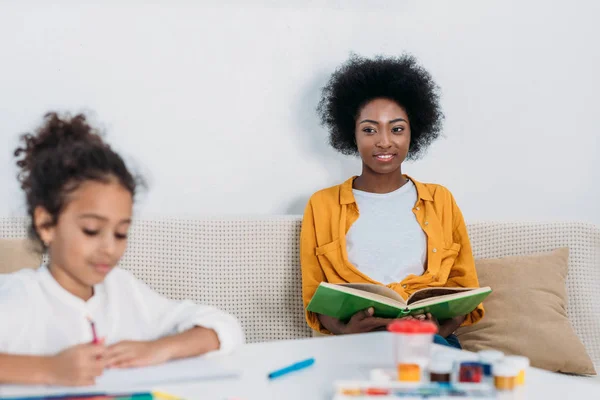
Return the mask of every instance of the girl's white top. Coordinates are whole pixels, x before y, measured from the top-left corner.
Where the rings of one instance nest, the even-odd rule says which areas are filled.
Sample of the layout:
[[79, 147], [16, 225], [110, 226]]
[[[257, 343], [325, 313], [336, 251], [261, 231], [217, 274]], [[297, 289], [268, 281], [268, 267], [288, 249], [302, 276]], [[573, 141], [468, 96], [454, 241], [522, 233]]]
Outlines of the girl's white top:
[[110, 272], [102, 283], [95, 286], [93, 297], [85, 301], [71, 294], [58, 284], [45, 265], [36, 270], [26, 269], [10, 274], [0, 275], [0, 352], [29, 355], [51, 355], [78, 344], [91, 342], [93, 337], [88, 315], [94, 322], [98, 337], [104, 338], [107, 346], [123, 340], [147, 341], [182, 332], [196, 326], [214, 329], [220, 341], [219, 353], [227, 353], [244, 342], [243, 331], [237, 319], [229, 314], [210, 306], [198, 305], [190, 301], [175, 301], [159, 294], [125, 270], [117, 268]]

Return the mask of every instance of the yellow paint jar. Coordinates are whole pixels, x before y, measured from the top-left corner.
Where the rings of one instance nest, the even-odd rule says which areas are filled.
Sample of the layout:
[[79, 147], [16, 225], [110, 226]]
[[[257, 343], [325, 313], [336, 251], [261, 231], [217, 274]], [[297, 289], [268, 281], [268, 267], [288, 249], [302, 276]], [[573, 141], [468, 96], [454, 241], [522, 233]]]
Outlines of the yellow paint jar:
[[515, 389], [517, 385], [519, 370], [517, 366], [513, 363], [504, 361], [493, 363], [492, 370], [494, 381], [494, 385], [497, 390], [502, 391], [511, 391]]
[[417, 364], [399, 363], [397, 367], [398, 373], [398, 380], [404, 382], [420, 382], [422, 377], [421, 376], [421, 366]]
[[362, 389], [357, 387], [355, 388], [349, 387], [351, 388], [345, 388], [340, 391], [342, 395], [347, 396], [362, 396], [363, 392]]
[[506, 356], [504, 360], [515, 365], [518, 370], [517, 383], [518, 386], [522, 386], [525, 384], [526, 376], [528, 370], [530, 365], [530, 361], [527, 357], [521, 356]]
[[483, 350], [478, 352], [479, 359], [483, 367], [483, 372], [486, 377], [492, 377], [493, 375], [492, 368], [493, 364], [499, 362], [504, 358], [504, 354], [500, 351], [494, 350]]
[[394, 349], [396, 366], [397, 366], [398, 381], [403, 382], [426, 382], [425, 372], [431, 356], [431, 350], [433, 346], [433, 337], [437, 330], [437, 326], [430, 321], [408, 320], [399, 320], [392, 323], [387, 327], [388, 331], [392, 333], [394, 338]]

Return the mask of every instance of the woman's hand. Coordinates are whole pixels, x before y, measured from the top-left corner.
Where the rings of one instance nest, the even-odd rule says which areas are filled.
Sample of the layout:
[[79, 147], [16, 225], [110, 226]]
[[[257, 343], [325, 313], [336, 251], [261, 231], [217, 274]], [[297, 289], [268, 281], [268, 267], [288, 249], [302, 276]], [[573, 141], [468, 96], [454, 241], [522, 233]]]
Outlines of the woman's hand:
[[[319, 320], [324, 327], [332, 333], [336, 335], [345, 334], [364, 333], [368, 332], [385, 330], [390, 323], [398, 319], [382, 318], [373, 316], [374, 312], [373, 307], [365, 310], [360, 311], [353, 315], [349, 321], [345, 323], [335, 318], [319, 314], [318, 316]], [[413, 319], [409, 316], [400, 319]]]
[[394, 321], [394, 319], [381, 318], [373, 316], [374, 312], [374, 308], [370, 308], [356, 313], [351, 318], [345, 325], [342, 330], [342, 334], [362, 333], [385, 329], [387, 325]]
[[445, 338], [447, 337], [456, 331], [464, 321], [466, 318], [466, 316], [459, 316], [440, 322], [433, 316], [429, 313], [425, 314], [425, 319], [434, 323], [438, 326], [438, 334]]

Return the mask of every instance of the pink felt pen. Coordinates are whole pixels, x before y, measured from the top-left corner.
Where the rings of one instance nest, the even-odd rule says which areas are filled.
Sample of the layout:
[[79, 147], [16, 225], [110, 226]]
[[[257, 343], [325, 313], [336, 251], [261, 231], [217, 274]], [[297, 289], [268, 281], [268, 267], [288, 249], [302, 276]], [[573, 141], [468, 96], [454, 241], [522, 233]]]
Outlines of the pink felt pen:
[[93, 338], [92, 344], [98, 344], [99, 342], [97, 335], [96, 328], [95, 330], [95, 325], [93, 321], [89, 315], [87, 318], [90, 324], [92, 332]]

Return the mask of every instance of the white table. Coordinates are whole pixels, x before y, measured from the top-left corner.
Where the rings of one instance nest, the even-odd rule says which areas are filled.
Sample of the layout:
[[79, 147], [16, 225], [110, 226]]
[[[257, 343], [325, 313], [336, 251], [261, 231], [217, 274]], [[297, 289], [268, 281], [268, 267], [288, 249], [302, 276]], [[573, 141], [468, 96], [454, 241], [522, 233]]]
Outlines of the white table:
[[[191, 383], [169, 384], [147, 389], [163, 390], [190, 400], [203, 399], [284, 399], [288, 400], [301, 399], [324, 400], [333, 398], [333, 382], [337, 380], [358, 379], [366, 379], [371, 368], [393, 368], [392, 335], [386, 332], [367, 334], [306, 339], [252, 344], [245, 346], [232, 355], [226, 357], [224, 361], [233, 368], [240, 368], [243, 372], [239, 378]], [[533, 400], [538, 399], [550, 400], [579, 399], [600, 399], [600, 385], [595, 379], [562, 375], [536, 369], [531, 369], [527, 377], [527, 385], [519, 395], [519, 399]], [[309, 357], [317, 359], [314, 365], [301, 371], [297, 371], [271, 381], [267, 380], [267, 374], [272, 371]], [[0, 395], [5, 396], [14, 393], [23, 393], [13, 386], [10, 391], [0, 389]], [[437, 345], [435, 351], [454, 351]]]

